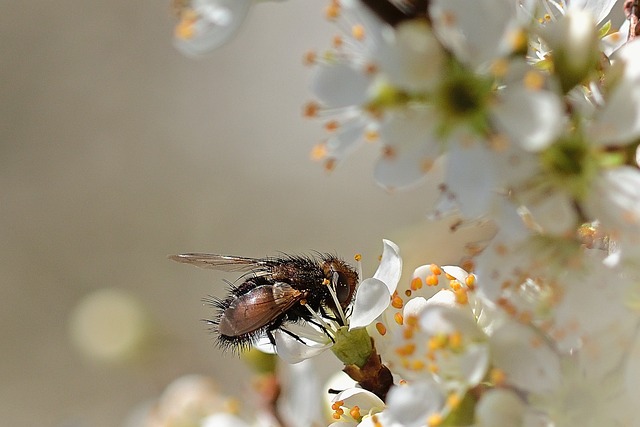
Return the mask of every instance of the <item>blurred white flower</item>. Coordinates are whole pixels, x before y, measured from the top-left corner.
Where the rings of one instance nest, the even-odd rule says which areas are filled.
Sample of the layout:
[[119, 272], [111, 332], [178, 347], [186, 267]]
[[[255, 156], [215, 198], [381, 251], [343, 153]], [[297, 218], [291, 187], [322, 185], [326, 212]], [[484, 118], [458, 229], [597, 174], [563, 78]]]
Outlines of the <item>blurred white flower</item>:
[[179, 6], [179, 21], [175, 28], [174, 43], [178, 50], [189, 56], [199, 56], [210, 52], [230, 40], [237, 32], [244, 20], [254, 0], [189, 0], [187, 4]]

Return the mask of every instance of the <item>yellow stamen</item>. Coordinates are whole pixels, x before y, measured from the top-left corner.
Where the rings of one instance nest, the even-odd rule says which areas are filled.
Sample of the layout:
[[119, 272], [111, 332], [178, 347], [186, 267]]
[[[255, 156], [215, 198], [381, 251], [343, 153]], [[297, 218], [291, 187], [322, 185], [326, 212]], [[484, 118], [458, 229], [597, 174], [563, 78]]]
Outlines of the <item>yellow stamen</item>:
[[403, 324], [403, 317], [401, 313], [398, 312], [394, 314], [394, 319], [397, 324], [402, 326]]
[[383, 323], [379, 322], [377, 322], [375, 326], [379, 334], [383, 336], [385, 335], [387, 331], [386, 327]]
[[393, 307], [397, 309], [401, 309], [403, 306], [403, 302], [402, 298], [396, 295], [392, 298], [391, 304]]
[[443, 419], [442, 415], [438, 414], [433, 414], [428, 417], [427, 422], [428, 427], [436, 427], [441, 425], [443, 421]]
[[365, 29], [363, 25], [357, 24], [352, 27], [352, 35], [356, 40], [361, 41], [364, 39], [365, 35]]

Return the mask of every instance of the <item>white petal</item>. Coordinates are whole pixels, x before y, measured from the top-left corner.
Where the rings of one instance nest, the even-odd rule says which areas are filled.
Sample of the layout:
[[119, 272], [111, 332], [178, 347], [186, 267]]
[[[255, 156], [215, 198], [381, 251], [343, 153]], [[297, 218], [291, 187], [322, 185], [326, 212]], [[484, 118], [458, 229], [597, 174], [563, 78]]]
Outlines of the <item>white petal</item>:
[[298, 363], [306, 359], [316, 356], [331, 347], [331, 344], [318, 344], [314, 345], [302, 343], [291, 336], [279, 330], [274, 333], [276, 343], [277, 353], [282, 359], [291, 364]]
[[371, 323], [387, 308], [390, 303], [390, 293], [385, 283], [375, 278], [370, 278], [363, 281], [358, 288], [353, 308], [353, 312], [350, 318], [350, 330], [361, 327], [365, 327]]
[[445, 181], [448, 188], [455, 196], [461, 213], [468, 218], [476, 218], [487, 213], [493, 201], [496, 188], [495, 173], [491, 166], [493, 162], [493, 155], [478, 141], [466, 143], [456, 143], [452, 145], [448, 154], [448, 163], [446, 169]]
[[444, 402], [443, 392], [435, 382], [425, 381], [394, 387], [390, 390], [387, 397], [387, 408], [385, 414], [391, 423], [395, 422], [403, 426], [422, 426], [429, 415], [438, 412], [442, 409]]
[[345, 390], [341, 392], [334, 397], [333, 402], [338, 401], [344, 401], [346, 406], [351, 407], [358, 406], [363, 414], [367, 413], [372, 409], [381, 409], [385, 407], [384, 402], [376, 395], [364, 389], [354, 387]]
[[532, 331], [532, 329], [517, 323], [507, 323], [496, 329], [490, 339], [490, 343], [492, 351], [492, 357], [494, 365], [506, 373], [508, 382], [523, 390], [539, 393], [553, 391], [560, 383], [561, 377], [559, 356], [545, 344], [543, 338]]
[[431, 108], [406, 108], [386, 114], [384, 122], [379, 126], [380, 138], [386, 149], [385, 153], [379, 160], [375, 167], [374, 176], [378, 184], [387, 189], [405, 189], [419, 184], [430, 170], [441, 153], [441, 141], [435, 136], [436, 116]]
[[389, 295], [393, 294], [401, 277], [402, 269], [402, 258], [400, 257], [399, 248], [395, 243], [387, 239], [383, 239], [383, 254], [379, 265], [373, 277], [385, 283], [389, 291]]
[[476, 419], [478, 423], [478, 427], [518, 427], [522, 426], [526, 405], [514, 392], [502, 389], [491, 390], [484, 394], [476, 406]]
[[314, 70], [311, 80], [311, 90], [321, 103], [332, 108], [344, 107], [354, 105], [360, 105], [366, 101], [367, 97], [367, 92], [370, 82], [370, 78], [361, 70], [354, 69], [351, 64], [343, 63], [321, 63]]
[[473, 66], [477, 66], [487, 62], [509, 51], [509, 46], [505, 43], [509, 32], [515, 23], [516, 15], [515, 2], [508, 0], [432, 0], [430, 4], [430, 13], [435, 31], [442, 43], [451, 48], [458, 59]]
[[640, 230], [640, 172], [635, 168], [626, 166], [605, 171], [594, 181], [594, 188], [585, 203], [588, 214], [601, 222], [606, 229], [618, 232], [625, 239], [631, 238], [637, 241]]
[[587, 10], [596, 18], [596, 23], [600, 23], [609, 13], [615, 4], [619, 0], [572, 0], [568, 3], [570, 8], [579, 8]]
[[534, 218], [536, 223], [541, 226], [546, 233], [557, 235], [562, 235], [575, 229], [577, 217], [572, 200], [568, 195], [560, 191], [556, 191], [527, 206]]
[[234, 415], [227, 413], [219, 413], [208, 416], [201, 421], [200, 427], [250, 427], [246, 422]]
[[562, 101], [558, 96], [550, 91], [542, 90], [531, 90], [521, 86], [511, 86], [503, 92], [499, 102], [492, 110], [493, 115], [499, 127], [510, 136], [512, 140], [520, 144], [526, 151], [538, 151], [544, 149], [564, 130], [565, 118]]
[[431, 89], [439, 80], [442, 71], [445, 57], [442, 47], [434, 36], [425, 20], [410, 20], [402, 23], [393, 31], [383, 31], [386, 43], [381, 43], [375, 53], [380, 68], [392, 85], [411, 91], [423, 91]]
[[465, 283], [466, 279], [469, 275], [469, 273], [465, 271], [465, 270], [458, 266], [442, 266], [442, 270], [447, 274], [454, 277], [456, 279], [463, 284]]
[[[592, 122], [587, 130], [587, 136], [598, 145], [603, 145], [612, 144], [617, 145], [630, 143], [640, 136], [640, 86], [638, 80], [623, 79], [615, 88], [604, 107]], [[640, 66], [637, 62], [635, 66]]]

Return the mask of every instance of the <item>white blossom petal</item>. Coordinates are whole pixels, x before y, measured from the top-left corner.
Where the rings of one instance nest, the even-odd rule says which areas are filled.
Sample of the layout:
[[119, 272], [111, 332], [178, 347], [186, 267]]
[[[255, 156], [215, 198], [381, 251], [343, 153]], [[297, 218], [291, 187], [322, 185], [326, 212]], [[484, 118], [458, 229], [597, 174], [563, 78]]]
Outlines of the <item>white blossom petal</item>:
[[390, 302], [390, 294], [387, 285], [382, 281], [375, 278], [370, 278], [363, 281], [358, 288], [349, 323], [349, 330], [361, 327], [365, 327], [371, 323], [386, 309]]
[[493, 364], [506, 373], [508, 382], [524, 390], [540, 393], [551, 391], [558, 387], [562, 378], [560, 370], [560, 360], [553, 350], [546, 345], [542, 337], [537, 334], [529, 327], [514, 322], [504, 324], [495, 330], [489, 340], [491, 345]]
[[274, 334], [276, 343], [277, 353], [281, 358], [290, 364], [294, 364], [318, 355], [331, 347], [330, 343], [326, 344], [312, 343], [302, 343], [291, 336], [277, 329]]
[[318, 99], [322, 104], [335, 108], [350, 106], [355, 105], [360, 105], [366, 101], [367, 97], [367, 92], [370, 82], [370, 78], [361, 70], [355, 69], [352, 64], [337, 62], [335, 63], [322, 63], [315, 67], [311, 80], [311, 91]]
[[534, 90], [527, 88], [523, 85], [513, 85], [502, 91], [499, 101], [491, 110], [498, 126], [510, 136], [512, 140], [526, 150], [535, 152], [544, 149], [558, 137], [564, 128], [565, 122], [564, 107], [561, 98], [551, 91], [541, 90]]
[[384, 282], [388, 289], [390, 296], [395, 291], [401, 276], [402, 270], [402, 258], [400, 257], [399, 248], [395, 243], [387, 239], [383, 239], [383, 251], [380, 263], [373, 277], [378, 280]]

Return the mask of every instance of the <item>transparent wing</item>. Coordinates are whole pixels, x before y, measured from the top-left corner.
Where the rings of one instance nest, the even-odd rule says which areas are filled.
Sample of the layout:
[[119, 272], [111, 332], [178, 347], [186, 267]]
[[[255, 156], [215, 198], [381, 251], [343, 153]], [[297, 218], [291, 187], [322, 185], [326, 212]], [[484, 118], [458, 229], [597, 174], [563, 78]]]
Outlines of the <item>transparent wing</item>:
[[259, 259], [244, 257], [202, 253], [187, 253], [185, 254], [171, 255], [167, 258], [185, 264], [190, 264], [201, 268], [212, 269], [231, 272], [254, 271], [270, 271], [272, 267], [272, 263], [267, 259]]
[[259, 286], [240, 296], [228, 307], [224, 311], [219, 321], [218, 329], [222, 335], [231, 336], [237, 336], [252, 333], [263, 327], [268, 325], [303, 299], [304, 293], [294, 289], [289, 284], [277, 282], [273, 285], [267, 285]]

